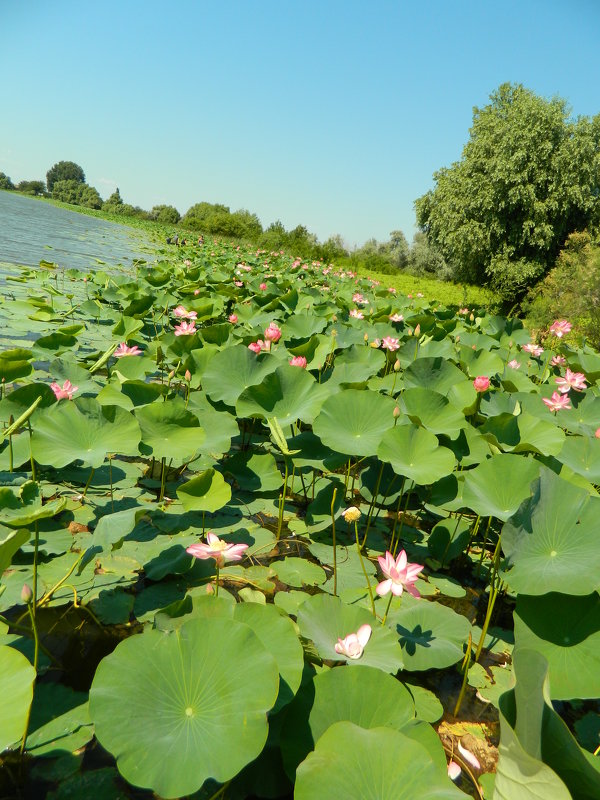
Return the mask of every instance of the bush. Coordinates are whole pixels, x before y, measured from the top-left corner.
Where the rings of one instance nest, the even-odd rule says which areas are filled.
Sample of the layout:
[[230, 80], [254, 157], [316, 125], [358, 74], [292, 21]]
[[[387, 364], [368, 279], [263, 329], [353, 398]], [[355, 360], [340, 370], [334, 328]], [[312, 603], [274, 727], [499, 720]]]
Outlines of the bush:
[[529, 294], [522, 307], [529, 326], [545, 332], [555, 319], [565, 318], [574, 323], [576, 332], [585, 337], [595, 348], [600, 348], [600, 246], [593, 242], [588, 232], [570, 234], [555, 266], [544, 279]]
[[162, 224], [174, 224], [178, 223], [181, 217], [177, 209], [174, 206], [164, 205], [157, 205], [153, 207], [150, 213], [150, 218]]

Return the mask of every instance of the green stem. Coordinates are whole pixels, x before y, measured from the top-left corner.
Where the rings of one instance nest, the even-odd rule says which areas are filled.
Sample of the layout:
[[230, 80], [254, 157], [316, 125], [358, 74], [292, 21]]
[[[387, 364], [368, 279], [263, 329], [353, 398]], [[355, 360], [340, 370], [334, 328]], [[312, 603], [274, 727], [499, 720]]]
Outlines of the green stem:
[[364, 563], [361, 551], [361, 546], [359, 541], [358, 530], [358, 525], [357, 520], [354, 524], [355, 528], [355, 536], [357, 548], [362, 570], [366, 581], [371, 605], [372, 612], [374, 617], [376, 617], [375, 607], [374, 603], [374, 599], [370, 582]]
[[367, 540], [368, 533], [370, 528], [374, 506], [379, 493], [379, 490], [384, 468], [384, 465], [382, 461], [374, 492], [372, 498], [367, 516], [367, 519], [365, 533], [363, 538], [362, 545], [364, 547]]
[[331, 505], [332, 530], [333, 548], [333, 568], [334, 574], [333, 595], [337, 597], [337, 569], [336, 546], [336, 541], [335, 518], [334, 508], [337, 490], [337, 487], [334, 487]]
[[385, 625], [394, 595], [390, 590], [390, 594], [386, 608], [382, 621], [382, 626]]
[[471, 661], [472, 639], [472, 635], [470, 632], [469, 634], [466, 653], [462, 663], [463, 675], [463, 679], [460, 692], [452, 715], [457, 718], [466, 690], [469, 670]]
[[95, 474], [95, 469], [91, 467], [91, 470], [83, 492], [83, 496], [85, 496], [93, 478], [94, 472]]
[[279, 511], [278, 526], [276, 540], [279, 541], [281, 534], [282, 527], [283, 523], [284, 511], [287, 494], [288, 479], [289, 471], [289, 466], [287, 456], [285, 460], [284, 485], [283, 492], [281, 497]]
[[488, 604], [485, 618], [481, 634], [476, 651], [475, 658], [475, 662], [479, 659], [487, 632], [497, 596], [499, 591], [500, 581], [497, 582], [500, 556], [500, 548], [501, 538], [499, 537], [494, 553], [493, 562], [493, 570], [490, 582], [490, 593], [488, 599]]
[[112, 466], [112, 458], [113, 457], [109, 456], [109, 478], [110, 486], [111, 508], [114, 514], [114, 496], [113, 489]]
[[491, 515], [488, 519], [488, 522], [484, 536], [484, 540], [482, 546], [480, 557], [477, 567], [476, 574], [476, 578], [479, 578], [482, 563], [485, 555], [485, 551], [489, 533], [492, 518]]
[[166, 477], [166, 457], [161, 457], [161, 486], [160, 491], [159, 502], [162, 502], [164, 496]]
[[407, 509], [410, 496], [410, 491], [406, 493], [406, 498], [404, 508], [400, 522], [400, 526], [396, 540], [394, 544], [394, 548], [391, 551], [394, 557], [396, 557], [396, 553], [400, 540], [403, 528], [404, 519], [407, 513]]
[[218, 562], [216, 562], [216, 572], [215, 593], [215, 597], [218, 597], [219, 589], [219, 579], [220, 567]]
[[[28, 604], [28, 609], [31, 620], [33, 636], [34, 636], [34, 655], [33, 666], [35, 674], [34, 677], [34, 683], [37, 678], [37, 674], [39, 653], [39, 639], [35, 615], [35, 594], [34, 594], [31, 603]], [[20, 752], [21, 757], [24, 754], [31, 716], [32, 702], [28, 709], [23, 736], [21, 743]]]

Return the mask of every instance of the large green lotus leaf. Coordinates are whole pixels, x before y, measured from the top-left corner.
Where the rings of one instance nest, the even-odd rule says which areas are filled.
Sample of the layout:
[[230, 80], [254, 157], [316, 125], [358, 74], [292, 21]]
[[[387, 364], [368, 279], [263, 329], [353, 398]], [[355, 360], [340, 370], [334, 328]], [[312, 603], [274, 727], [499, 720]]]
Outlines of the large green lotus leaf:
[[61, 468], [80, 458], [84, 465], [94, 468], [100, 467], [108, 454], [136, 455], [140, 439], [140, 428], [134, 416], [124, 409], [116, 406], [101, 406], [95, 398], [81, 398], [75, 402], [61, 401], [38, 415], [32, 437], [32, 450], [35, 460], [42, 464]]
[[406, 387], [418, 386], [436, 391], [444, 395], [448, 394], [454, 385], [465, 380], [465, 375], [460, 369], [450, 362], [440, 357], [422, 357], [411, 363], [403, 373], [403, 379]]
[[362, 345], [355, 345], [344, 351], [336, 359], [333, 371], [327, 382], [328, 385], [362, 383], [378, 373], [384, 366], [386, 361], [385, 354], [380, 350]]
[[517, 649], [513, 661], [516, 678], [516, 687], [500, 697], [500, 715], [501, 735], [494, 798], [501, 800], [545, 800], [549, 798], [560, 800], [594, 800], [599, 797], [600, 776], [594, 765], [590, 764], [565, 724], [552, 707], [548, 683], [548, 664], [543, 655], [532, 650]]
[[15, 348], [0, 352], [0, 380], [8, 384], [20, 378], [25, 377], [31, 373], [32, 367], [29, 361], [34, 355], [32, 351], [24, 348]]
[[278, 367], [275, 371], [264, 377], [260, 384], [251, 386], [244, 390], [238, 398], [236, 405], [237, 414], [241, 417], [261, 417], [265, 419], [276, 417], [282, 426], [289, 425], [299, 419], [310, 424], [318, 412], [325, 398], [329, 393], [325, 386], [320, 386], [311, 374], [300, 368], [285, 364]]
[[558, 454], [562, 448], [565, 440], [565, 435], [561, 428], [552, 422], [544, 420], [525, 412], [517, 416], [506, 412], [490, 418], [486, 421], [481, 430], [486, 434], [486, 438], [494, 445], [503, 451], [516, 453], [523, 452], [536, 452], [546, 456]]
[[282, 731], [282, 752], [285, 769], [292, 780], [298, 766], [313, 748], [314, 744], [329, 727], [336, 722], [346, 720], [366, 729], [385, 726], [399, 731], [415, 717], [415, 709], [412, 697], [404, 685], [387, 673], [372, 667], [365, 667], [360, 670], [338, 668], [327, 670], [315, 676], [314, 680], [301, 688], [286, 714]]
[[558, 700], [596, 698], [600, 696], [600, 596], [596, 593], [585, 596], [575, 596], [553, 592], [539, 597], [519, 595], [514, 615], [515, 647], [535, 650], [543, 654], [548, 661], [551, 697]]
[[282, 560], [271, 562], [271, 566], [281, 582], [293, 587], [312, 586], [324, 583], [326, 579], [326, 575], [322, 567], [309, 561], [305, 558], [289, 556]]
[[293, 340], [309, 339], [313, 334], [321, 333], [325, 328], [327, 324], [326, 319], [317, 316], [313, 314], [309, 315], [305, 314], [296, 314], [287, 318], [283, 327], [283, 337], [284, 341]]
[[39, 520], [49, 518], [61, 512], [67, 503], [66, 498], [60, 498], [56, 500], [43, 503], [39, 484], [33, 481], [27, 481], [19, 487], [18, 492], [15, 492], [8, 487], [0, 487], [0, 524], [12, 527], [26, 527]]
[[350, 800], [457, 800], [465, 797], [440, 771], [425, 747], [401, 732], [388, 728], [377, 728], [366, 730], [348, 721], [342, 721], [330, 726], [318, 741], [314, 750], [298, 768], [294, 794], [295, 800], [330, 800], [335, 797]]
[[531, 494], [530, 484], [539, 474], [539, 462], [520, 456], [509, 454], [499, 454], [491, 457], [473, 469], [466, 472], [462, 498], [463, 505], [470, 508], [481, 516], [493, 516], [504, 521], [514, 514], [523, 500]]
[[[121, 774], [133, 785], [151, 789], [163, 798], [175, 798], [194, 793], [209, 777], [221, 783], [230, 780], [263, 749], [268, 733], [266, 714], [273, 706], [278, 693], [279, 675], [276, 662], [247, 625], [232, 620], [198, 619], [186, 623], [177, 631], [167, 635], [153, 630], [131, 637], [120, 643], [113, 653], [100, 662], [90, 692], [90, 711], [98, 740], [116, 759]], [[243, 657], [243, 677], [240, 672], [240, 661]]]
[[467, 640], [471, 627], [469, 621], [446, 606], [434, 601], [420, 600], [390, 615], [388, 625], [395, 630], [400, 639], [405, 667], [408, 671], [419, 671], [431, 669], [442, 669], [460, 661], [464, 657], [463, 646]]
[[480, 376], [491, 377], [498, 373], [502, 373], [504, 369], [504, 363], [497, 353], [494, 353], [487, 350], [481, 350], [475, 351], [470, 348], [465, 348], [461, 355], [461, 362], [466, 366], [468, 374], [473, 378]]
[[3, 645], [0, 648], [0, 693], [2, 708], [0, 716], [0, 753], [12, 745], [16, 744], [24, 734], [27, 718], [33, 695], [33, 685], [35, 677], [35, 671], [26, 657], [11, 646]]
[[560, 419], [560, 424], [569, 431], [576, 433], [593, 433], [597, 428], [600, 421], [600, 397], [593, 395], [588, 391], [582, 399], [576, 398], [580, 401], [569, 410], [561, 410]]
[[427, 485], [433, 483], [452, 472], [455, 466], [455, 457], [452, 451], [440, 445], [436, 436], [429, 431], [411, 424], [396, 426], [385, 432], [378, 447], [377, 454], [382, 461], [389, 462], [397, 473], [413, 480], [416, 484]]
[[[386, 628], [381, 626], [365, 608], [345, 604], [338, 597], [323, 594], [310, 597], [299, 607], [297, 620], [302, 634], [313, 641], [321, 657], [326, 660], [341, 661], [351, 666], [374, 666], [386, 672], [395, 673], [403, 667], [401, 650], [393, 634]], [[358, 630], [364, 624], [371, 624], [372, 634], [360, 659], [350, 659], [337, 653], [334, 648], [337, 641]]]
[[[31, 533], [28, 529], [24, 528], [17, 530], [8, 531], [5, 527], [0, 533], [0, 578], [3, 573], [10, 565], [14, 556], [23, 544], [29, 540]], [[0, 491], [6, 491], [6, 489]]]
[[205, 439], [204, 429], [200, 427], [197, 417], [185, 408], [185, 404], [182, 398], [179, 397], [162, 402], [158, 402], [135, 409], [135, 416], [140, 425], [142, 442], [140, 447], [156, 458], [172, 459], [174, 463], [180, 464], [192, 457], [203, 444]]
[[222, 401], [230, 406], [235, 406], [238, 398], [248, 387], [259, 384], [272, 372], [279, 366], [280, 362], [269, 354], [258, 356], [252, 352], [244, 344], [228, 348], [216, 354], [210, 362], [203, 376], [203, 388], [213, 401]]
[[464, 415], [460, 412], [441, 394], [430, 389], [416, 387], [407, 390], [401, 395], [400, 407], [414, 423], [419, 423], [425, 428], [436, 434], [445, 434], [453, 438], [457, 436], [462, 428], [466, 427], [466, 421]]
[[231, 498], [231, 487], [225, 481], [221, 473], [211, 467], [177, 488], [177, 495], [186, 511], [203, 511], [214, 512], [226, 505]]
[[566, 438], [563, 448], [557, 456], [558, 460], [589, 481], [594, 484], [600, 483], [600, 440], [594, 437], [588, 435], [586, 436], [570, 436]]
[[283, 483], [283, 477], [274, 457], [271, 453], [262, 453], [239, 452], [225, 462], [225, 470], [233, 475], [239, 487], [243, 490], [250, 491], [271, 492], [279, 489]]
[[15, 421], [29, 409], [34, 402], [41, 397], [39, 408], [45, 408], [55, 403], [56, 399], [54, 393], [47, 384], [36, 383], [26, 385], [18, 388], [5, 397], [0, 402], [0, 421], [8, 425], [11, 415]]
[[371, 456], [375, 454], [384, 433], [394, 425], [393, 411], [396, 404], [392, 398], [367, 391], [348, 389], [342, 391], [326, 400], [313, 424], [313, 430], [323, 443], [338, 452], [353, 456]]
[[534, 494], [504, 526], [502, 533], [502, 547], [508, 562], [503, 577], [515, 592], [528, 595], [543, 595], [549, 592], [568, 592], [572, 595], [586, 595], [600, 588], [600, 548], [598, 544], [598, 521], [600, 517], [600, 498], [590, 497], [587, 491], [563, 480], [550, 470], [542, 468], [539, 482], [535, 485]]

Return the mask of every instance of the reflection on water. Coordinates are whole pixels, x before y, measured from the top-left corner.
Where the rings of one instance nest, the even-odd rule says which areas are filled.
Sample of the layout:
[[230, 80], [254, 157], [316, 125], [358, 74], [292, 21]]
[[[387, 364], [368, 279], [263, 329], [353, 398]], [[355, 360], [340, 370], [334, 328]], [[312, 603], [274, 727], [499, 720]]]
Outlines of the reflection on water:
[[41, 260], [56, 262], [61, 268], [73, 268], [87, 271], [102, 266], [98, 261], [106, 262], [106, 265], [131, 264], [134, 259], [149, 259], [148, 253], [152, 251], [151, 245], [142, 232], [100, 219], [57, 207], [33, 198], [26, 197], [12, 192], [0, 191], [0, 262], [32, 266], [37, 266]]

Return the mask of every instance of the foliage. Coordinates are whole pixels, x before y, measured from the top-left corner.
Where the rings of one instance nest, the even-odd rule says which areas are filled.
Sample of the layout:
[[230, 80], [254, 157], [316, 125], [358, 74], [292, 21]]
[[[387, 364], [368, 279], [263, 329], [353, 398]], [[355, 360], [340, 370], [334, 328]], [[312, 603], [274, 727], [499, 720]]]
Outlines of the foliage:
[[150, 212], [150, 218], [155, 220], [160, 223], [165, 224], [176, 224], [181, 218], [179, 213], [175, 207], [168, 205], [155, 205]]
[[45, 184], [43, 181], [33, 180], [34, 181], [23, 180], [16, 186], [16, 190], [23, 193], [27, 194], [36, 195], [43, 195], [45, 192]]
[[596, 348], [600, 348], [600, 247], [593, 243], [589, 233], [572, 233], [568, 238], [557, 260], [556, 265], [536, 287], [530, 291], [523, 305], [523, 311], [532, 327], [545, 333], [553, 321], [560, 317], [565, 317], [576, 322], [577, 330]]
[[60, 161], [53, 165], [48, 171], [46, 175], [46, 181], [49, 192], [53, 192], [54, 184], [59, 181], [74, 181], [78, 183], [85, 183], [85, 175], [83, 169], [77, 164], [71, 161]]
[[7, 190], [14, 190], [14, 185], [10, 177], [3, 172], [0, 172], [0, 189]]
[[488, 282], [507, 299], [518, 297], [552, 265], [567, 236], [574, 231], [583, 229], [599, 219], [600, 161], [600, 117], [570, 119], [566, 102], [558, 98], [546, 101], [521, 85], [503, 84], [490, 97], [490, 105], [474, 109], [473, 124], [460, 161], [435, 173], [436, 187], [416, 201], [418, 223], [449, 264], [454, 276], [481, 283]]

